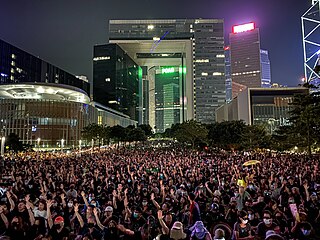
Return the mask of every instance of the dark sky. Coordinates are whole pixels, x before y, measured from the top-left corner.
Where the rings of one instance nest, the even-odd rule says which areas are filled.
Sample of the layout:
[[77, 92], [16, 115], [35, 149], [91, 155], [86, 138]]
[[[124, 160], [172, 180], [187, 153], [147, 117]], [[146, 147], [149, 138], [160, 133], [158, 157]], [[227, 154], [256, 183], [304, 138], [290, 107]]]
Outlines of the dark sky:
[[272, 72], [272, 81], [291, 86], [296, 86], [303, 75], [303, 56], [300, 17], [311, 4], [311, 0], [192, 0], [65, 0], [0, 0], [0, 38], [69, 72], [77, 75], [83, 74], [92, 79], [92, 54], [94, 44], [106, 43], [108, 38], [108, 19], [141, 19], [164, 18], [223, 18], [225, 22], [225, 36], [227, 37], [232, 25], [244, 23], [250, 21], [255, 21], [260, 30], [262, 48], [269, 50]]

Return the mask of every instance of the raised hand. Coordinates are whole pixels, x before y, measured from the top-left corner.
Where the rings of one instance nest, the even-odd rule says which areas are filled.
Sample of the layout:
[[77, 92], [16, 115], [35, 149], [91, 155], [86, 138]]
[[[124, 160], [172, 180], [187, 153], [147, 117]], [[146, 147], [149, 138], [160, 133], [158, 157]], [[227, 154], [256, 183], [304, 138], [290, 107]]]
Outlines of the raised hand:
[[51, 208], [52, 204], [53, 206], [53, 201], [51, 200], [47, 200], [47, 208]]
[[163, 215], [162, 210], [158, 210], [157, 214], [158, 218], [158, 219], [162, 219], [163, 217]]
[[[77, 212], [78, 212], [79, 206], [77, 202], [74, 206], [74, 211]], [[94, 209], [95, 209], [95, 208], [94, 207]]]
[[113, 190], [112, 195], [113, 193], [113, 197], [117, 197], [117, 191], [115, 190]]
[[151, 193], [151, 200], [152, 202], [155, 198], [154, 193]]
[[96, 217], [98, 215], [98, 211], [97, 208], [95, 208], [94, 207], [93, 212]]
[[85, 192], [83, 191], [81, 191], [81, 196], [84, 197], [85, 197]]

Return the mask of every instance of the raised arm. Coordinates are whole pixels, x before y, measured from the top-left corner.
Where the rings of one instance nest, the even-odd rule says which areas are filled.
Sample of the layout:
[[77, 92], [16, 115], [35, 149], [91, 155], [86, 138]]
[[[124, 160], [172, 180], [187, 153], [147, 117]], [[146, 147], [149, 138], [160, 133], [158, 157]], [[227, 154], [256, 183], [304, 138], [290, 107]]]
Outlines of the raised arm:
[[52, 228], [53, 224], [51, 213], [51, 210], [50, 209], [52, 205], [52, 200], [47, 200], [47, 216], [48, 224], [50, 229]]
[[158, 210], [162, 209], [161, 208], [160, 206], [155, 199], [154, 194], [155, 193], [151, 193], [151, 200], [154, 205], [157, 209]]
[[35, 221], [34, 214], [33, 214], [31, 206], [29, 202], [26, 202], [26, 207], [28, 212], [29, 218], [31, 225], [34, 225]]
[[80, 227], [83, 228], [84, 226], [84, 222], [82, 216], [79, 214], [78, 209], [79, 205], [77, 204], [75, 204], [74, 207], [75, 214], [80, 224]]
[[162, 211], [160, 210], [159, 209], [157, 213], [159, 222], [162, 228], [162, 233], [165, 234], [169, 234], [170, 230], [167, 226], [163, 219]]
[[117, 225], [118, 230], [119, 230], [125, 234], [131, 236], [135, 235], [134, 234], [134, 231], [131, 230], [126, 228], [122, 225], [118, 224], [120, 225]]
[[0, 206], [0, 216], [5, 225], [5, 226], [8, 230], [9, 226], [9, 223], [7, 218], [3, 212], [3, 208], [4, 207]]
[[12, 198], [12, 196], [10, 192], [8, 191], [7, 190], [6, 195], [8, 200], [10, 204], [10, 211], [13, 211], [15, 207], [15, 204]]
[[82, 197], [86, 206], [87, 206], [88, 208], [89, 204], [86, 198], [84, 190], [83, 192], [82, 190], [81, 195]]
[[94, 208], [93, 211], [95, 217], [98, 227], [102, 230], [105, 228], [103, 224], [101, 222], [98, 215], [98, 211], [97, 208]]

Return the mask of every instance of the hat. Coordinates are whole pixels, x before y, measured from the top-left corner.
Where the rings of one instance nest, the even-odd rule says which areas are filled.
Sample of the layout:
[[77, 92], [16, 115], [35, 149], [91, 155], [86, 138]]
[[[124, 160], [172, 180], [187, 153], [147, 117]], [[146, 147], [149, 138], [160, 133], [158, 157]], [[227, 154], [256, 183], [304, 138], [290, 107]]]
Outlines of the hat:
[[214, 238], [216, 240], [224, 240], [225, 238], [225, 233], [223, 229], [219, 228], [217, 230], [216, 228], [214, 235], [215, 233]]
[[177, 221], [173, 224], [173, 225], [170, 231], [170, 238], [174, 239], [175, 240], [184, 239], [186, 238], [186, 234], [184, 233], [183, 224], [181, 222]]
[[113, 208], [111, 206], [107, 206], [105, 209], [106, 213], [108, 211], [113, 212]]
[[266, 233], [266, 237], [265, 240], [267, 240], [271, 238], [275, 239], [284, 240], [284, 238], [278, 234], [274, 233], [276, 232], [272, 230], [268, 230]]
[[63, 223], [64, 222], [64, 218], [61, 216], [59, 216], [55, 218], [54, 223]]
[[198, 221], [189, 229], [191, 232], [191, 237], [195, 236], [196, 237], [199, 239], [203, 239], [206, 235], [208, 233], [209, 233], [207, 229], [205, 227], [202, 221]]

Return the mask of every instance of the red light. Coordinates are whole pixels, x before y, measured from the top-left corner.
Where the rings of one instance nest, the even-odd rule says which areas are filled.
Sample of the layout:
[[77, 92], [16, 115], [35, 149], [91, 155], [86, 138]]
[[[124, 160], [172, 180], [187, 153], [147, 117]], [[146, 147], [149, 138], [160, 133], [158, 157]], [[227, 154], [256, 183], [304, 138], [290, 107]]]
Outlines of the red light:
[[226, 46], [224, 49], [225, 51], [230, 50], [230, 46]]
[[233, 33], [238, 33], [254, 30], [255, 28], [255, 23], [252, 22], [250, 23], [239, 25], [237, 25], [233, 26]]

